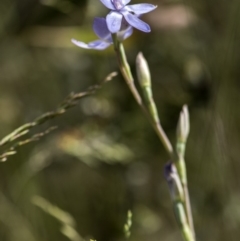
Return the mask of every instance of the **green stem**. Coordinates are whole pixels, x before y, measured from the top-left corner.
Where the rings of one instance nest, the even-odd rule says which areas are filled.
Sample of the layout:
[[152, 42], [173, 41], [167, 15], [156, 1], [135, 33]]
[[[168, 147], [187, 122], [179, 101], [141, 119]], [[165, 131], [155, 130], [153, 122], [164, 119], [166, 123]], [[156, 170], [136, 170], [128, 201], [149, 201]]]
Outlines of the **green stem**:
[[192, 232], [194, 239], [195, 237], [195, 232], [193, 220], [192, 215], [191, 206], [189, 194], [188, 187], [187, 183], [183, 185], [183, 189], [185, 198], [185, 202], [184, 203], [187, 214], [188, 222]]
[[185, 241], [195, 241], [195, 239], [190, 228], [186, 218], [185, 211], [182, 202], [180, 202], [176, 201], [175, 203], [174, 201], [174, 208], [176, 219], [180, 227], [182, 235]]
[[184, 157], [185, 154], [186, 142], [183, 142], [179, 140], [177, 143], [176, 150], [177, 148], [178, 159], [176, 163], [176, 167], [177, 167], [180, 179], [182, 184], [184, 195], [184, 200], [183, 204], [187, 214], [187, 219], [189, 226], [192, 231], [193, 236], [195, 239], [195, 233], [193, 220], [192, 215], [191, 206], [188, 188], [187, 177], [186, 165]]
[[174, 153], [173, 148], [168, 138], [159, 122], [156, 123], [151, 117], [148, 112], [143, 102], [141, 97], [138, 92], [134, 84], [134, 80], [128, 63], [123, 44], [117, 40], [117, 39], [116, 35], [113, 35], [115, 51], [117, 55], [120, 70], [127, 84], [135, 99], [137, 103], [145, 114], [146, 115], [157, 134], [164, 146], [166, 150], [170, 156], [170, 158], [174, 158]]

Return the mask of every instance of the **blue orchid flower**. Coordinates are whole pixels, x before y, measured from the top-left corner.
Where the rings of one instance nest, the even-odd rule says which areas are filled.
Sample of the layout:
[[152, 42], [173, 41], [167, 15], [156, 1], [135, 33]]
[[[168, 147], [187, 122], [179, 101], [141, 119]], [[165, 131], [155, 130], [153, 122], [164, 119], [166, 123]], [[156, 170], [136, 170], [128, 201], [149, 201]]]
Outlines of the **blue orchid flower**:
[[[72, 43], [79, 47], [87, 49], [103, 50], [107, 48], [112, 44], [113, 44], [113, 40], [110, 32], [107, 26], [106, 19], [104, 18], [98, 18], [98, 17], [94, 19], [93, 28], [95, 34], [100, 38], [87, 44], [83, 42], [72, 39]], [[132, 32], [133, 32], [133, 28], [126, 23], [128, 22], [123, 21], [117, 34], [117, 39], [121, 42], [130, 36], [131, 36]]]
[[132, 0], [100, 0], [104, 5], [112, 11], [107, 15], [106, 19], [108, 28], [111, 33], [116, 33], [120, 30], [121, 26], [122, 19], [124, 18], [128, 23], [128, 24], [137, 29], [144, 32], [150, 32], [151, 30], [149, 25], [138, 18], [140, 16], [139, 15], [147, 13], [155, 9], [157, 6], [151, 4], [141, 3], [143, 4], [126, 5]]

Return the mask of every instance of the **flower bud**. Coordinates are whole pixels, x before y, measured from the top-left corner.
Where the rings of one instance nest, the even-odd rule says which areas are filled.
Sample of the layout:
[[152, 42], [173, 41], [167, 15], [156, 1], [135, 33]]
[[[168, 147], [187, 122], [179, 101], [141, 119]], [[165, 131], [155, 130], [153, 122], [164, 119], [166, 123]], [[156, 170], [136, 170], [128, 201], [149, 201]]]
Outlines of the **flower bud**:
[[186, 142], [189, 134], [190, 128], [189, 118], [189, 114], [187, 105], [184, 105], [180, 114], [177, 129], [177, 140], [180, 142]]
[[168, 162], [165, 166], [164, 171], [164, 175], [169, 187], [169, 189], [171, 196], [172, 200], [175, 201], [184, 200], [184, 194], [183, 189], [178, 172], [176, 167], [172, 162]]
[[147, 61], [146, 60], [141, 52], [138, 53], [136, 60], [136, 68], [138, 80], [141, 87], [151, 87], [151, 77]]

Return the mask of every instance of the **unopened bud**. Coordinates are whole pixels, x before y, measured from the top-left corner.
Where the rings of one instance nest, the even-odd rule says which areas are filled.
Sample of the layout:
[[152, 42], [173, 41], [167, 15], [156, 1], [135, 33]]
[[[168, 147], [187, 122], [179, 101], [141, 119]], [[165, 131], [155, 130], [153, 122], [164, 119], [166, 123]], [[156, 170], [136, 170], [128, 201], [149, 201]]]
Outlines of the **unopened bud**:
[[147, 61], [146, 60], [141, 52], [140, 51], [136, 58], [136, 67], [138, 80], [141, 87], [151, 87], [151, 77]]
[[164, 170], [164, 175], [169, 187], [170, 192], [172, 200], [175, 201], [179, 200], [183, 200], [184, 199], [184, 195], [182, 186], [178, 172], [176, 166], [171, 162], [170, 162], [166, 164]]
[[189, 114], [187, 105], [184, 105], [180, 114], [177, 129], [177, 140], [180, 142], [186, 142], [189, 134], [190, 128], [189, 118]]

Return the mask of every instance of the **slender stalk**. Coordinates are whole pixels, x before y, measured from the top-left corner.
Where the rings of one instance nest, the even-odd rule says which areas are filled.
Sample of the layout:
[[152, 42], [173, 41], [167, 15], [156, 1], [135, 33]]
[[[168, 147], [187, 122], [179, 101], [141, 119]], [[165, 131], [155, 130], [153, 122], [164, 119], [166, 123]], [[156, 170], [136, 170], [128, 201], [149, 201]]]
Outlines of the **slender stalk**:
[[186, 142], [183, 142], [179, 140], [177, 143], [177, 148], [176, 146], [178, 159], [176, 163], [176, 164], [179, 174], [179, 175], [182, 185], [185, 199], [184, 200], [184, 205], [187, 215], [187, 220], [190, 228], [191, 228], [193, 236], [195, 237], [195, 233], [193, 220], [192, 215], [191, 206], [188, 188], [187, 176], [186, 167], [184, 156], [185, 154]]
[[187, 215], [187, 217], [188, 223], [192, 231], [192, 233], [195, 239], [195, 234], [193, 221], [191, 207], [188, 188], [187, 175], [185, 159], [185, 153], [186, 145], [188, 137], [190, 131], [190, 127], [189, 114], [188, 109], [186, 105], [184, 105], [180, 114], [177, 129], [177, 140], [176, 147], [177, 159], [175, 163], [178, 171], [181, 182], [183, 189], [185, 199], [184, 200], [184, 205]]
[[195, 238], [190, 226], [188, 222], [186, 209], [185, 206], [185, 195], [178, 170], [176, 165], [174, 163], [170, 162], [165, 165], [164, 173], [166, 180], [168, 184], [171, 197], [173, 204], [174, 212], [177, 223], [181, 231], [183, 237], [185, 241], [195, 241]]
[[183, 185], [183, 189], [185, 198], [185, 210], [186, 208], [188, 222], [194, 238], [195, 240], [195, 230], [193, 220], [191, 206], [189, 194], [188, 187], [187, 183]]
[[195, 241], [195, 239], [192, 232], [191, 228], [190, 228], [186, 218], [185, 211], [182, 202], [180, 202], [176, 201], [174, 204], [174, 209], [176, 218], [181, 230], [182, 235], [184, 239], [184, 240], [189, 241]]
[[159, 122], [155, 122], [151, 117], [148, 112], [143, 102], [141, 97], [136, 88], [134, 84], [134, 80], [128, 63], [123, 45], [123, 44], [118, 41], [115, 35], [113, 35], [115, 51], [117, 55], [120, 70], [131, 92], [137, 103], [147, 117], [157, 134], [169, 155], [170, 155], [170, 158], [174, 158], [174, 153], [173, 148], [168, 138]]

